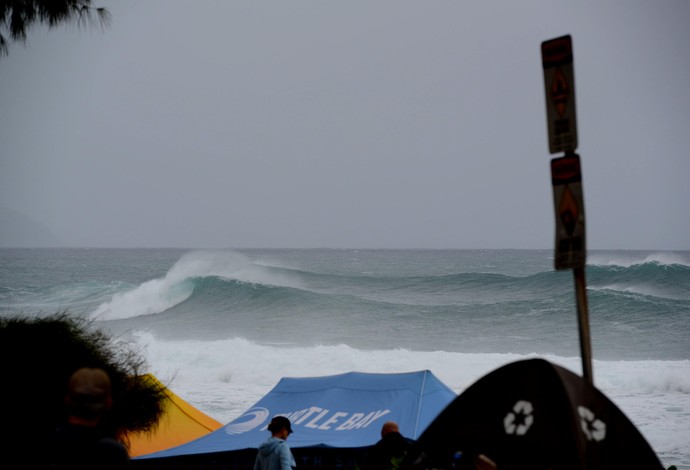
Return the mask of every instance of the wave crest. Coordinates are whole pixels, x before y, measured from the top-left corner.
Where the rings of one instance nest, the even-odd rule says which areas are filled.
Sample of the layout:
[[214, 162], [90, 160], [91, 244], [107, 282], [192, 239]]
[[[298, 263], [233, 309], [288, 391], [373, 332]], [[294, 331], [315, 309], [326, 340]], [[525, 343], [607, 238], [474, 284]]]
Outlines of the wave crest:
[[163, 312], [189, 299], [195, 291], [195, 279], [211, 277], [256, 284], [290, 287], [299, 287], [301, 283], [297, 277], [273, 270], [271, 266], [255, 264], [244, 254], [231, 251], [195, 251], [183, 255], [170, 269], [163, 278], [146, 281], [132, 290], [115, 293], [110, 300], [99, 305], [90, 317], [97, 320], [115, 320], [159, 313]]
[[588, 265], [597, 266], [616, 266], [626, 268], [647, 264], [670, 266], [676, 265], [690, 267], [690, 259], [686, 252], [654, 252], [650, 253], [640, 252], [601, 253], [595, 252], [588, 255]]

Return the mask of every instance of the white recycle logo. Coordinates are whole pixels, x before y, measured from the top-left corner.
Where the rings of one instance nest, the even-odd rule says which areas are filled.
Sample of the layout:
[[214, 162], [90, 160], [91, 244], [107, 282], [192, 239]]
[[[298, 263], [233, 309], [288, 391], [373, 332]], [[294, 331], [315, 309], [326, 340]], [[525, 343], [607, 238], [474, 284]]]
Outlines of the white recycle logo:
[[602, 441], [606, 435], [606, 427], [605, 423], [598, 419], [592, 411], [587, 408], [582, 406], [578, 406], [578, 413], [581, 419], [581, 427], [588, 440]]
[[525, 435], [535, 420], [532, 414], [533, 407], [530, 401], [519, 400], [515, 404], [512, 410], [504, 417], [504, 427], [507, 434], [514, 434], [520, 436]]

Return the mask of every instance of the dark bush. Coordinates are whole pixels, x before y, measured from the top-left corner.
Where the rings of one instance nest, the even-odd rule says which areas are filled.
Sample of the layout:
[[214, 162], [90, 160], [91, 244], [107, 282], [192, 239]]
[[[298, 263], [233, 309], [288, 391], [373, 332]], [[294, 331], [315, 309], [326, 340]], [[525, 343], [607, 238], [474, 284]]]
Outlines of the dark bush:
[[62, 311], [47, 317], [0, 317], [0, 403], [4, 409], [0, 413], [0, 446], [13, 455], [23, 455], [16, 452], [29, 452], [28, 456], [41, 451], [41, 439], [50, 434], [64, 419], [64, 397], [69, 376], [80, 367], [100, 367], [110, 374], [112, 382], [113, 406], [105, 425], [125, 442], [127, 433], [137, 431], [150, 431], [162, 416], [165, 396], [163, 387], [153, 381], [142, 379], [146, 365], [144, 359], [128, 344], [114, 341], [104, 332], [94, 327], [93, 323], [81, 317], [71, 316]]

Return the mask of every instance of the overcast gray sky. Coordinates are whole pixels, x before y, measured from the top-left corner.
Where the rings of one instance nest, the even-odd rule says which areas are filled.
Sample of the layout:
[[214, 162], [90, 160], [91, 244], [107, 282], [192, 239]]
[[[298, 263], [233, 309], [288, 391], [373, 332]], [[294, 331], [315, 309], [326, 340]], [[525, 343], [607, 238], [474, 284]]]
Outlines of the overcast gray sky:
[[554, 210], [547, 139], [541, 41], [572, 34], [588, 248], [593, 249], [690, 249], [690, 2], [684, 0], [583, 2], [547, 1], [266, 1], [94, 0], [94, 5], [107, 7], [113, 16], [110, 28], [33, 28], [25, 45], [11, 44], [9, 56], [0, 59], [0, 206], [48, 227], [67, 246], [126, 247], [553, 248]]

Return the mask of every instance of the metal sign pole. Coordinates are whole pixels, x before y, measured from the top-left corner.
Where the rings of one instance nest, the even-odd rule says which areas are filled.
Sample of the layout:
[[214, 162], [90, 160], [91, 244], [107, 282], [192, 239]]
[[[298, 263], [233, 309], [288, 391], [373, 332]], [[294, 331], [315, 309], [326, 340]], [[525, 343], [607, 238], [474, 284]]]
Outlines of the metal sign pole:
[[573, 268], [573, 272], [575, 283], [575, 289], [577, 305], [581, 355], [584, 379], [591, 384], [594, 383], [593, 379], [592, 362], [591, 345], [588, 314], [588, 308], [584, 267]]
[[565, 156], [551, 160], [551, 170], [556, 220], [555, 268], [558, 270], [573, 269], [577, 309], [583, 376], [586, 381], [593, 385], [592, 360], [585, 275], [586, 246], [584, 209], [580, 160], [575, 151], [578, 145], [572, 44], [571, 37], [569, 35], [542, 42], [541, 47], [545, 90], [549, 149], [550, 153], [565, 152]]

